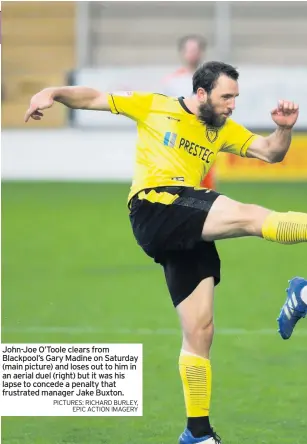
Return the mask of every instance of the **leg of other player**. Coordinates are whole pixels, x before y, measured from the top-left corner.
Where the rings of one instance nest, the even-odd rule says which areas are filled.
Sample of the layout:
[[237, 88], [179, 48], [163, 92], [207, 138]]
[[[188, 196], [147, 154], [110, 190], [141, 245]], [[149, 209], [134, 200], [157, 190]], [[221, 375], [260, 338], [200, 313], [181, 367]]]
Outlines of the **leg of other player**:
[[307, 214], [296, 212], [277, 212], [252, 204], [244, 204], [233, 200], [221, 195], [216, 199], [211, 208], [205, 221], [202, 233], [202, 238], [206, 241], [248, 236], [255, 236], [262, 237], [271, 241], [286, 244], [292, 244], [302, 242], [307, 242]]
[[182, 329], [183, 335], [182, 347], [179, 360], [179, 366], [183, 387], [187, 416], [188, 420], [187, 424], [187, 428], [180, 438], [180, 443], [185, 443], [194, 442], [193, 437], [198, 438], [203, 437], [207, 439], [212, 439], [213, 433], [209, 421], [209, 415], [211, 392], [211, 375], [210, 350], [213, 338], [214, 327], [213, 324], [213, 311], [214, 281], [212, 276], [201, 281], [191, 295], [185, 299], [176, 307], [179, 317]]
[[208, 189], [215, 190], [216, 188], [216, 187], [215, 168], [213, 166], [209, 171], [208, 173], [202, 181], [201, 184], [201, 186]]

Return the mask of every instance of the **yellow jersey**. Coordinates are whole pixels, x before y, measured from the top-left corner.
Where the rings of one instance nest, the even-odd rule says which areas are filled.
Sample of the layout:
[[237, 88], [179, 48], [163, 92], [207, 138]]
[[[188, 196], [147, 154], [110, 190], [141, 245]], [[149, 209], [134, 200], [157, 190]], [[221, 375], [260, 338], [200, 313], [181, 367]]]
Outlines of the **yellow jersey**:
[[255, 135], [244, 127], [228, 118], [225, 124], [220, 128], [209, 127], [201, 123], [197, 118], [186, 106], [182, 98], [174, 98], [155, 93], [133, 92], [124, 92], [108, 94], [108, 101], [112, 113], [124, 115], [134, 120], [137, 125], [136, 155], [134, 177], [130, 191], [128, 201], [137, 193], [143, 189], [164, 186], [176, 186], [199, 187], [202, 180], [216, 160], [218, 153], [222, 151], [244, 156]]

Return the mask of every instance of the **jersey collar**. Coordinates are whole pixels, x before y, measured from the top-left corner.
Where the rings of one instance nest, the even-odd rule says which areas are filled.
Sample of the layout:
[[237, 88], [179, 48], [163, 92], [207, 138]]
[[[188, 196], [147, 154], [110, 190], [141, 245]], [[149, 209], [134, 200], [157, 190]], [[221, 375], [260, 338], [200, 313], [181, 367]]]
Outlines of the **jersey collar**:
[[188, 113], [194, 115], [189, 109], [184, 102], [184, 97], [179, 97], [178, 99], [179, 103], [184, 110]]

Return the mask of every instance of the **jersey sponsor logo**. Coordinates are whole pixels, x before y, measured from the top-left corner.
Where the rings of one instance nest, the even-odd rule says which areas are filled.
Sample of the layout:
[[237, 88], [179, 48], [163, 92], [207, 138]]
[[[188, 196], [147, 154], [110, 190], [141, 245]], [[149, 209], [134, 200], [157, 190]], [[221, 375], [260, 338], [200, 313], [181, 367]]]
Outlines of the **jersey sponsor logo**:
[[214, 152], [207, 148], [199, 145], [184, 138], [181, 138], [180, 141], [179, 145], [179, 149], [181, 148], [183, 149], [189, 154], [199, 158], [205, 162], [209, 164], [210, 163], [214, 160]]
[[177, 134], [175, 133], [170, 132], [166, 132], [164, 136], [164, 142], [163, 142], [165, 146], [174, 147], [177, 138]]
[[218, 130], [214, 128], [207, 128], [206, 131], [206, 136], [210, 143], [211, 141], [211, 143], [215, 142], [218, 136]]

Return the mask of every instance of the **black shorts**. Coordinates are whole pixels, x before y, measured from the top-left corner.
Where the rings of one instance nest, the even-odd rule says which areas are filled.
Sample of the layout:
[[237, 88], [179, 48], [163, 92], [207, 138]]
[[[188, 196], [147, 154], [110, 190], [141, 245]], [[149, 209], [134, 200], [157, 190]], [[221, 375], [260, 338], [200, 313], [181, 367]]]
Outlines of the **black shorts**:
[[206, 242], [201, 239], [201, 235], [204, 223], [213, 203], [220, 194], [211, 190], [172, 186], [170, 187], [158, 187], [144, 190], [133, 197], [129, 204], [130, 212], [130, 219], [134, 235], [138, 243], [147, 254], [163, 266], [167, 283], [174, 306], [176, 306], [191, 294], [200, 282], [207, 277], [213, 277], [217, 286], [220, 280], [220, 260], [214, 242]]

